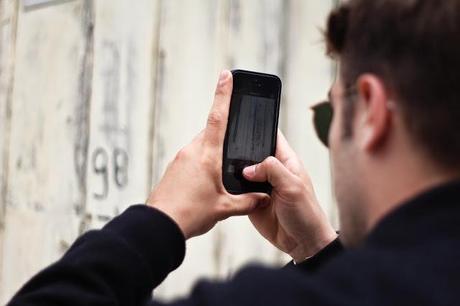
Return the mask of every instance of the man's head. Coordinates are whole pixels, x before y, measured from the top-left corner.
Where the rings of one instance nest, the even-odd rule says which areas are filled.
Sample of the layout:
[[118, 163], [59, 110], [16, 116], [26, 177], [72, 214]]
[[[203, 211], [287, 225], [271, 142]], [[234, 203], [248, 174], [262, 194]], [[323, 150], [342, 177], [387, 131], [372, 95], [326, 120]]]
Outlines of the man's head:
[[328, 52], [339, 62], [340, 70], [339, 77], [331, 92], [335, 116], [331, 127], [330, 140], [336, 194], [339, 205], [343, 237], [348, 245], [354, 245], [361, 241], [372, 226], [399, 201], [406, 199], [414, 192], [460, 173], [460, 86], [460, 0], [351, 0], [335, 9], [329, 17], [326, 32]]

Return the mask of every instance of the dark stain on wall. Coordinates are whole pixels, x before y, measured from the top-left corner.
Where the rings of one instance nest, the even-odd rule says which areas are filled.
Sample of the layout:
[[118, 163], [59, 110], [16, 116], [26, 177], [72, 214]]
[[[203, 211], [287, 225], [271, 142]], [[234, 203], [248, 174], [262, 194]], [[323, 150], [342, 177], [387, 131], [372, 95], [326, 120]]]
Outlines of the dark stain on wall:
[[[76, 140], [74, 147], [74, 162], [80, 196], [80, 198], [75, 205], [75, 211], [80, 217], [85, 210], [87, 189], [86, 186], [86, 173], [88, 164], [87, 159], [89, 142], [90, 120], [90, 115], [92, 90], [94, 45], [94, 28], [95, 24], [94, 9], [94, 2], [91, 0], [84, 0], [82, 10], [81, 23], [83, 39], [85, 43], [83, 56], [81, 62], [79, 74], [78, 103], [75, 110]], [[80, 232], [85, 228], [85, 219], [82, 217]]]

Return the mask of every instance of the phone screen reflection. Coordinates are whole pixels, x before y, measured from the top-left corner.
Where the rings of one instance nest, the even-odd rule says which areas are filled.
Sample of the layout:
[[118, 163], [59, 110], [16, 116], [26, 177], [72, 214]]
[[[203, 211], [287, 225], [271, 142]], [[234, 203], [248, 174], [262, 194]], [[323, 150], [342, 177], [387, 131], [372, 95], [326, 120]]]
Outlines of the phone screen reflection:
[[230, 116], [230, 120], [227, 149], [227, 158], [233, 160], [244, 162], [247, 165], [261, 162], [266, 158], [271, 155], [273, 131], [275, 118], [275, 100], [269, 98], [246, 95], [234, 95], [232, 99], [232, 113]]

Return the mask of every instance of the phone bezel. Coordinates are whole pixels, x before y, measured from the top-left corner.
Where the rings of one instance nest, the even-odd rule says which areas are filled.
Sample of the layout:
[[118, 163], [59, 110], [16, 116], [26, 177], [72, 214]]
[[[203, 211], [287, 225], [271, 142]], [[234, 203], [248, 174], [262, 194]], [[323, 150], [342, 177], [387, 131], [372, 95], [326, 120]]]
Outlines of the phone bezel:
[[[282, 83], [279, 77], [275, 75], [238, 69], [232, 71], [234, 85], [232, 93], [232, 100], [235, 93], [275, 99], [275, 116], [274, 127], [272, 135], [272, 139], [271, 156], [275, 156], [276, 150], [277, 135], [281, 97]], [[241, 194], [253, 192], [265, 193], [270, 194], [273, 187], [268, 183], [258, 183], [250, 182], [241, 177], [237, 178], [235, 174], [224, 171], [229, 165], [230, 160], [226, 158], [228, 139], [229, 126], [227, 125], [223, 150], [222, 169], [222, 178], [224, 186], [229, 193], [234, 194]], [[230, 116], [232, 113], [232, 104], [231, 102], [229, 113], [229, 118], [228, 122], [230, 122]]]

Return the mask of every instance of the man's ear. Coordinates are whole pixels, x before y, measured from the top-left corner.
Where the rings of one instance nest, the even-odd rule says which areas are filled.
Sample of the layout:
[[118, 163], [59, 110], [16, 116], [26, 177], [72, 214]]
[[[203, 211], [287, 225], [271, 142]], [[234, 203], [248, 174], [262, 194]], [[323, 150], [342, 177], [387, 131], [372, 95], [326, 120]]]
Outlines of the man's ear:
[[357, 80], [357, 90], [358, 98], [360, 101], [360, 113], [358, 122], [357, 133], [359, 146], [366, 151], [372, 151], [379, 147], [384, 142], [390, 131], [391, 116], [390, 111], [387, 105], [389, 98], [389, 94], [382, 80], [378, 77], [372, 74], [364, 74]]

